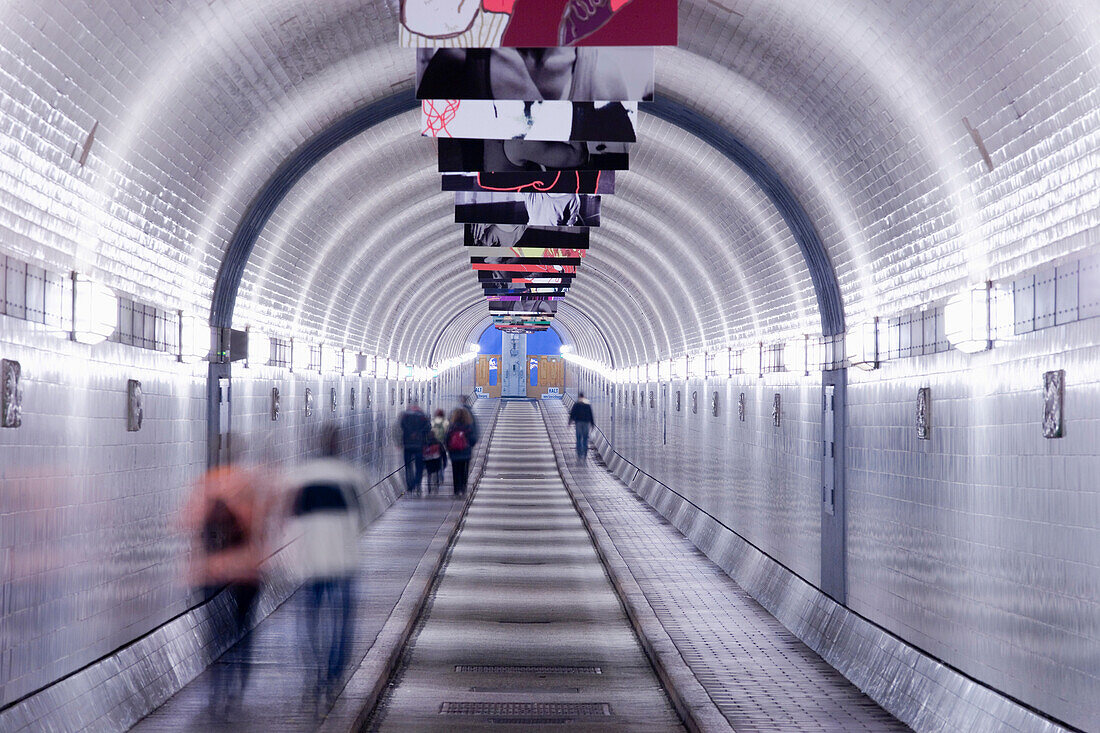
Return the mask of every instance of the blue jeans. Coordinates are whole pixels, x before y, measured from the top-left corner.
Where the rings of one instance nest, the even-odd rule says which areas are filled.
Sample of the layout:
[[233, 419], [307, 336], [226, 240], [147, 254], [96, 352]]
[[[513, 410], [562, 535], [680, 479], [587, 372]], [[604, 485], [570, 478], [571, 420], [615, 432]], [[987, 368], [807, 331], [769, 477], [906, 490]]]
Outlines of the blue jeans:
[[419, 493], [421, 489], [421, 484], [425, 466], [422, 447], [416, 448], [405, 448], [404, 453], [405, 475], [407, 491]]
[[585, 460], [587, 456], [590, 430], [592, 425], [587, 422], [575, 422], [576, 436], [576, 448], [578, 459]]
[[353, 584], [351, 577], [333, 577], [310, 581], [306, 588], [307, 607], [305, 633], [307, 637], [307, 647], [316, 665], [316, 694], [331, 694], [341, 678], [347, 663], [352, 642], [353, 606], [352, 596]]

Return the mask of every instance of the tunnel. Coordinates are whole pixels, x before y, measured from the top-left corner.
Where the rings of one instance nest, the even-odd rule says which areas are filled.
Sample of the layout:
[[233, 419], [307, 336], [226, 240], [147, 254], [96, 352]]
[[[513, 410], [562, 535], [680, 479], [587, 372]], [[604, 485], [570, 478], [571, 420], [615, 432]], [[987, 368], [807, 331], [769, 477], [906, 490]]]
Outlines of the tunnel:
[[[633, 25], [653, 50], [653, 95], [638, 102], [628, 167], [613, 172], [574, 276], [556, 280], [564, 295], [540, 329], [503, 328], [464, 247], [458, 194], [445, 189], [445, 141], [425, 134], [415, 51], [402, 41], [416, 0], [41, 0], [0, 6], [0, 578], [0, 730], [733, 730], [1100, 731], [1100, 290], [1100, 5], [1093, 0], [625, 0], [483, 1], [479, 19], [560, 7], [671, 8], [673, 25]], [[319, 450], [354, 473], [354, 554], [346, 591], [348, 658], [323, 693], [311, 687], [312, 586], [280, 532], [309, 509], [282, 501], [290, 479], [308, 473]], [[272, 517], [248, 600], [222, 575], [195, 580], [196, 526], [186, 520], [198, 486], [245, 463], [256, 504]], [[470, 473], [465, 491], [444, 456], [443, 483], [412, 491], [406, 417], [417, 407], [451, 421], [437, 442]], [[207, 693], [239, 671], [241, 691], [220, 711]]]

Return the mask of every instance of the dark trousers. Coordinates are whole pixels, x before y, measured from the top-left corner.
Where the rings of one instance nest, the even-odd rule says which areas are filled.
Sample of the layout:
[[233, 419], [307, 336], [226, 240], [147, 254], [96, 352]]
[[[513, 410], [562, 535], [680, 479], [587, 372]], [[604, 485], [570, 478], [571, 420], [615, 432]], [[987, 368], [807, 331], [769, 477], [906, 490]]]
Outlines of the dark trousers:
[[404, 454], [406, 487], [408, 492], [420, 492], [424, 469], [423, 447], [411, 448], [405, 447]]
[[585, 460], [587, 456], [591, 423], [579, 421], [575, 423], [576, 437], [576, 450], [578, 459]]
[[[237, 641], [226, 653], [211, 665], [211, 703], [216, 706], [220, 702], [227, 706], [242, 694], [247, 684], [251, 662], [251, 649], [252, 637], [248, 629], [250, 624], [254, 605], [259, 592], [259, 584], [255, 582], [238, 582], [229, 584], [225, 589], [233, 604], [233, 627], [231, 631]], [[213, 594], [214, 588], [209, 588], [208, 596]]]
[[458, 496], [466, 494], [470, 459], [461, 460], [457, 459], [451, 459], [452, 466], [454, 489], [454, 494]]
[[353, 638], [353, 583], [351, 577], [335, 577], [314, 580], [307, 584], [305, 591], [307, 606], [305, 617], [306, 648], [312, 655], [312, 660], [316, 668], [315, 695], [332, 695], [346, 667]]

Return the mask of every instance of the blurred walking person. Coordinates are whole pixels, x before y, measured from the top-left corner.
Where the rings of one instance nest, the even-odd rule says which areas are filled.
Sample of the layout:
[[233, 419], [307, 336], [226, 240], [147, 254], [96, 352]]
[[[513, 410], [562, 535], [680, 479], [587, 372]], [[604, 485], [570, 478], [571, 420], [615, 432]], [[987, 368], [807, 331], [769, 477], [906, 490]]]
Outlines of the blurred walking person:
[[288, 525], [291, 541], [291, 558], [302, 582], [305, 604], [302, 628], [303, 648], [311, 657], [312, 684], [307, 681], [304, 694], [311, 697], [318, 709], [331, 706], [346, 666], [354, 635], [354, 578], [357, 571], [357, 538], [365, 523], [358, 493], [367, 489], [367, 480], [354, 466], [338, 457], [340, 430], [331, 421], [322, 427], [318, 447], [319, 457], [303, 464], [288, 475]]
[[587, 458], [590, 431], [594, 425], [594, 417], [591, 405], [583, 394], [579, 392], [577, 400], [572, 407], [569, 414], [568, 423], [575, 425], [577, 458], [579, 463], [586, 462]]
[[[242, 465], [231, 455], [225, 464], [210, 469], [196, 484], [182, 511], [182, 525], [192, 535], [192, 549], [189, 576], [192, 585], [202, 588], [205, 596], [211, 598], [224, 588], [232, 603], [233, 639], [238, 640], [235, 647], [229, 651], [226, 663], [216, 662], [211, 665], [210, 708], [215, 715], [225, 715], [238, 703], [247, 685], [251, 663], [251, 635], [248, 630], [251, 625], [253, 608], [261, 586], [261, 564], [266, 557], [265, 527], [272, 502], [267, 474], [259, 469]], [[211, 648], [220, 640], [212, 639]]]
[[431, 421], [431, 429], [424, 451], [425, 462], [427, 473], [428, 494], [433, 493], [438, 490], [442, 482], [443, 472], [446, 466], [446, 452], [444, 445], [449, 424], [442, 409], [437, 409]]
[[403, 446], [406, 484], [407, 492], [420, 494], [425, 464], [424, 459], [424, 449], [431, 426], [429, 421], [416, 402], [410, 402], [407, 409], [403, 412], [399, 420]]
[[453, 410], [446, 436], [446, 445], [452, 466], [454, 493], [456, 497], [465, 496], [473, 447], [479, 440], [478, 429], [470, 411], [463, 406]]

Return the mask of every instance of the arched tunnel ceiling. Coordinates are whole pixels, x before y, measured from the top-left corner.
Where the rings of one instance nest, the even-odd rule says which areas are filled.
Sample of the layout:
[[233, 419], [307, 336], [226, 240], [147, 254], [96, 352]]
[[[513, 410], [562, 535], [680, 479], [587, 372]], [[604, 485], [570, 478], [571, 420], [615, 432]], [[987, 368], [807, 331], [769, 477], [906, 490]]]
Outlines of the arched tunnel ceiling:
[[[912, 307], [952, 293], [962, 282], [1008, 275], [1032, 261], [1055, 258], [1097, 223], [1096, 210], [1078, 200], [1097, 188], [1097, 166], [1084, 164], [1082, 150], [1098, 148], [1100, 8], [1089, 0], [904, 4], [839, 0], [680, 0], [680, 48], [657, 51], [658, 93], [723, 125], [767, 161], [793, 190], [820, 234], [838, 278], [848, 320]], [[205, 314], [227, 242], [265, 180], [303, 143], [351, 111], [411, 86], [412, 56], [395, 45], [397, 2], [277, 0], [128, 5], [44, 0], [0, 9], [0, 35], [9, 123], [0, 175], [51, 204], [41, 221], [24, 221], [17, 205], [0, 207], [13, 250], [54, 265], [95, 274], [122, 291], [154, 288], [173, 306]], [[788, 230], [761, 192], [726, 159], [676, 127], [645, 116], [630, 170], [605, 205], [605, 228], [595, 234], [590, 262], [571, 293], [563, 322], [578, 331], [597, 323], [611, 352], [600, 354], [597, 340], [578, 337], [578, 349], [623, 366], [722, 343], [819, 329], [808, 273]], [[444, 358], [467, 336], [439, 339], [439, 330], [480, 296], [450, 220], [450, 196], [439, 192], [432, 144], [418, 139], [413, 114], [381, 124], [321, 161], [287, 197], [261, 235], [240, 292], [235, 322], [334, 342], [417, 364]], [[988, 170], [963, 118], [983, 136], [994, 170]], [[96, 129], [85, 167], [72, 159]], [[1021, 222], [1028, 222], [1027, 247], [1017, 246]], [[43, 241], [35, 228], [61, 233]]]

